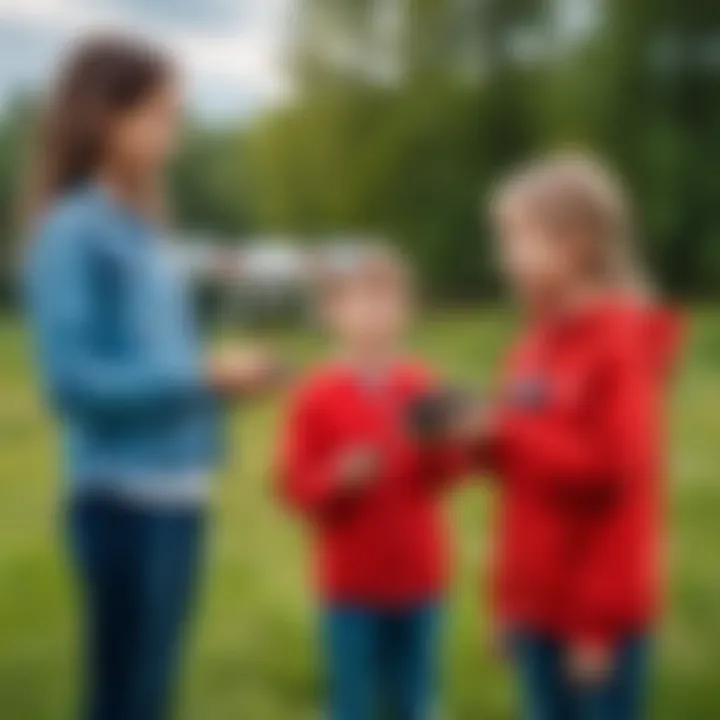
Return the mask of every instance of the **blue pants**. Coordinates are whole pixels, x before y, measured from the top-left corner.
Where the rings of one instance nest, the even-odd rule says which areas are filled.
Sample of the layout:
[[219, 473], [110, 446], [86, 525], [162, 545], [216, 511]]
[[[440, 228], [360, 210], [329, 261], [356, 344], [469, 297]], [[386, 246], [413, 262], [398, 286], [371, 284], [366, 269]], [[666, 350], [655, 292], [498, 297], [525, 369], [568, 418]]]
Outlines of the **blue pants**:
[[79, 571], [84, 612], [86, 649], [84, 718], [88, 720], [157, 720], [167, 717], [172, 686], [177, 672], [183, 632], [197, 578], [202, 534], [202, 512], [197, 509], [150, 509], [134, 507], [109, 498], [85, 497], [75, 499], [70, 506], [70, 530], [73, 554]]
[[643, 716], [642, 704], [644, 684], [648, 662], [648, 640], [645, 636], [632, 637], [622, 641], [616, 652], [613, 672], [607, 682], [597, 687], [579, 688], [568, 680], [566, 669], [566, 647], [560, 642], [533, 633], [519, 632], [510, 639], [511, 650], [520, 682], [523, 711], [521, 717], [525, 720], [637, 720]]
[[425, 720], [431, 717], [436, 704], [439, 666], [439, 629], [442, 608], [436, 603], [429, 603], [411, 609], [398, 611], [379, 611], [359, 607], [333, 606], [326, 609], [322, 622], [324, 645], [330, 689], [330, 719], [335, 720], [373, 720], [384, 717], [394, 720]]

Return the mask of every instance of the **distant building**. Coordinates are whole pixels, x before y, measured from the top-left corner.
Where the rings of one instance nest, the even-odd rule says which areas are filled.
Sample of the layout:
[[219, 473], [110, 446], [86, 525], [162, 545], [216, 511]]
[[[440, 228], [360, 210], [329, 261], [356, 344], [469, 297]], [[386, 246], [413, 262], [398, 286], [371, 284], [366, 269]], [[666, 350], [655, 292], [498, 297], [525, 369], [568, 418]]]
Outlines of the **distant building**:
[[252, 238], [235, 245], [213, 242], [208, 238], [195, 236], [179, 245], [183, 258], [192, 274], [197, 277], [214, 279], [220, 282], [232, 281], [258, 286], [281, 285], [297, 285], [307, 281], [309, 252], [286, 239], [273, 237]]
[[233, 244], [202, 235], [183, 238], [177, 245], [182, 262], [200, 290], [210, 291], [214, 298], [212, 314], [226, 324], [251, 323], [274, 319], [306, 317], [307, 297], [319, 262], [346, 266], [356, 261], [358, 249], [367, 244], [378, 244], [378, 239], [366, 236], [337, 235], [309, 248], [290, 237], [264, 236], [248, 238]]
[[287, 238], [269, 237], [253, 237], [235, 245], [218, 242], [204, 236], [193, 236], [178, 244], [181, 260], [198, 287], [211, 290], [216, 298], [214, 312], [223, 324], [250, 323], [293, 316], [304, 315], [306, 291], [309, 283], [310, 253]]

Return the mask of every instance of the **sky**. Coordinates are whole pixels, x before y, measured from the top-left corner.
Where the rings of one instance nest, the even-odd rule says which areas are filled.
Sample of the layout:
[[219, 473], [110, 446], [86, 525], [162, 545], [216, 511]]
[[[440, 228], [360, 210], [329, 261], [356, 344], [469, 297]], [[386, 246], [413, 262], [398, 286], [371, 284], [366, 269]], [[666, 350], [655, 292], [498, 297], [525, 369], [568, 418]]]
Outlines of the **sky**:
[[293, 0], [0, 0], [0, 109], [15, 90], [40, 89], [51, 79], [64, 50], [79, 36], [88, 31], [112, 29], [139, 33], [164, 43], [175, 51], [185, 71], [190, 109], [201, 117], [211, 120], [247, 115], [282, 99], [290, 90], [283, 66], [283, 51], [292, 22]]
[[[63, 52], [76, 38], [89, 31], [107, 28], [139, 33], [164, 43], [174, 50], [184, 67], [191, 112], [208, 121], [248, 116], [286, 97], [292, 91], [283, 60], [298, 0], [0, 0], [0, 109], [14, 91], [41, 88], [50, 80]], [[576, 38], [589, 24], [598, 0], [552, 0], [563, 29]]]

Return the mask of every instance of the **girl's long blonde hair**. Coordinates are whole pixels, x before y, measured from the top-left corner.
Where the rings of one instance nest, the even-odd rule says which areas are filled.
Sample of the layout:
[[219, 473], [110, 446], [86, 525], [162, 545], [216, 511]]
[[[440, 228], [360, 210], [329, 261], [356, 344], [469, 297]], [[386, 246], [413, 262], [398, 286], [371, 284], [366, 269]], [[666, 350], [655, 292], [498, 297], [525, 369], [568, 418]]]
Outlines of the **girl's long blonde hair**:
[[491, 200], [491, 209], [496, 218], [517, 207], [525, 208], [561, 238], [585, 242], [595, 278], [610, 289], [641, 298], [648, 297], [651, 293], [646, 273], [636, 248], [633, 218], [629, 196], [623, 184], [605, 164], [589, 155], [578, 152], [560, 152], [537, 160], [513, 173], [496, 187]]

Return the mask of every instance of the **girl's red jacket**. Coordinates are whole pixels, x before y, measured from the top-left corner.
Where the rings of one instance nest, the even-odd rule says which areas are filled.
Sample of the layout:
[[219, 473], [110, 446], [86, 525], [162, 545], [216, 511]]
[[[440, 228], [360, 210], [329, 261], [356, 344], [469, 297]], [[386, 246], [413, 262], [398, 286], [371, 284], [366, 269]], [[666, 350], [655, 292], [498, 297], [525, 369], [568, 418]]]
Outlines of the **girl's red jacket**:
[[645, 629], [656, 614], [660, 577], [663, 457], [665, 446], [662, 426], [664, 386], [678, 337], [678, 322], [669, 312], [623, 302], [605, 304], [554, 324], [531, 329], [511, 353], [502, 385], [496, 439], [487, 449], [485, 464], [498, 475], [500, 493], [497, 546], [495, 556], [495, 593], [500, 615], [511, 626], [524, 626], [577, 641], [612, 642], [616, 636]]
[[[286, 502], [309, 519], [314, 532], [320, 590], [325, 601], [352, 602], [385, 607], [401, 606], [426, 600], [444, 593], [448, 578], [448, 543], [440, 506], [441, 491], [461, 469], [461, 454], [450, 448], [421, 448], [410, 436], [405, 418], [409, 403], [433, 384], [427, 372], [413, 362], [396, 363], [381, 379], [364, 379], [348, 366], [334, 365], [318, 369], [297, 391], [288, 412], [280, 449], [280, 492]], [[339, 456], [350, 448], [371, 445], [379, 450], [381, 457], [380, 469], [368, 487], [350, 492], [339, 480], [336, 472]]]

